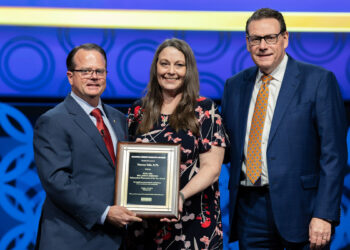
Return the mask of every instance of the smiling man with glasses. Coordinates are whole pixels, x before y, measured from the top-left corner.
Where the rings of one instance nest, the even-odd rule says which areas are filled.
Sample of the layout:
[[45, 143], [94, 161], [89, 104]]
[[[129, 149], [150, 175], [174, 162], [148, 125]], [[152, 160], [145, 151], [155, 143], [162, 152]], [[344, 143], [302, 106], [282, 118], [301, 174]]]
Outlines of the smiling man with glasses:
[[[67, 58], [67, 76], [72, 89], [73, 96], [76, 95], [80, 98], [87, 102], [91, 105], [96, 107], [100, 99], [100, 97], [104, 91], [106, 87], [106, 77], [107, 73], [106, 66], [107, 60], [105, 52], [103, 50], [99, 51], [98, 47], [94, 49], [86, 49], [82, 48], [74, 51], [74, 48]], [[94, 45], [88, 45], [92, 47]]]
[[142, 221], [134, 213], [123, 207], [114, 205], [115, 169], [115, 156], [117, 141], [127, 140], [127, 125], [125, 115], [102, 102], [100, 97], [106, 88], [107, 60], [105, 52], [99, 45], [89, 43], [78, 46], [69, 53], [66, 61], [67, 65], [67, 75], [72, 91], [63, 102], [41, 116], [36, 123], [34, 134], [34, 155], [39, 177], [46, 194], [46, 199], [43, 205], [36, 245], [36, 249], [49, 250], [71, 250], [82, 249], [86, 250], [107, 249], [119, 250], [122, 240], [122, 232], [127, 224], [134, 221]]
[[247, 21], [246, 30], [246, 36], [247, 48], [250, 53], [252, 58], [255, 63], [260, 69], [262, 73], [266, 74], [270, 74], [281, 63], [283, 58], [285, 54], [285, 50], [288, 46], [289, 38], [289, 34], [286, 30], [286, 26], [283, 17], [276, 14], [275, 17], [268, 17], [261, 19], [255, 20], [253, 17]]
[[222, 102], [222, 113], [231, 144], [230, 153], [231, 162], [229, 188], [230, 192], [230, 242], [238, 239], [240, 249], [329, 249], [331, 234], [340, 219], [340, 205], [344, 175], [347, 160], [346, 141], [346, 124], [344, 106], [337, 81], [333, 73], [320, 67], [295, 60], [285, 52], [289, 42], [289, 37], [282, 13], [271, 9], [265, 8], [257, 10], [246, 22], [246, 45], [256, 66], [246, 69], [226, 81]]

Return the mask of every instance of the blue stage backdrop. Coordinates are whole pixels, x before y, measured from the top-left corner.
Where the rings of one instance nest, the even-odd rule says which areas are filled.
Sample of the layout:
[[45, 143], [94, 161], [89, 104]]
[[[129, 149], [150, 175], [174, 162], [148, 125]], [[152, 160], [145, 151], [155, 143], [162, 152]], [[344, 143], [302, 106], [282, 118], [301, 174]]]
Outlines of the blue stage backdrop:
[[[67, 54], [74, 46], [87, 42], [93, 42], [99, 44], [106, 50], [108, 58], [108, 85], [103, 97], [112, 99], [135, 98], [141, 97], [149, 78], [149, 69], [155, 49], [166, 38], [177, 37], [185, 40], [192, 46], [196, 58], [200, 75], [201, 94], [220, 100], [225, 80], [230, 76], [253, 64], [245, 45], [245, 32], [184, 31], [126, 30], [68, 28], [12, 27], [0, 27], [1, 32], [0, 41], [0, 97], [64, 97], [69, 91], [70, 87], [66, 77], [66, 70], [65, 61]], [[350, 33], [311, 33], [291, 32], [289, 47], [286, 51], [294, 58], [320, 65], [334, 72], [339, 82], [343, 96], [346, 100], [350, 100]]]
[[[244, 27], [246, 12], [262, 7], [270, 7], [283, 11], [286, 17], [300, 14], [300, 18], [287, 20], [287, 26], [291, 28], [289, 45], [287, 52], [294, 58], [322, 66], [334, 72], [339, 82], [343, 97], [348, 103], [347, 110], [350, 115], [350, 0], [319, 0], [316, 5], [314, 0], [304, 0], [302, 5], [278, 0], [263, 1], [259, 0], [223, 0], [219, 1], [199, 0], [149, 0], [106, 0], [102, 1], [84, 0], [39, 0], [35, 1], [21, 0], [2, 0], [0, 8], [0, 198], [0, 249], [34, 249], [37, 226], [45, 193], [40, 184], [33, 159], [32, 140], [34, 123], [37, 117], [69, 93], [70, 87], [66, 78], [65, 60], [68, 52], [75, 46], [87, 42], [93, 42], [100, 45], [106, 50], [108, 58], [108, 77], [107, 88], [103, 96], [111, 103], [125, 111], [134, 99], [141, 97], [148, 81], [150, 64], [156, 47], [166, 38], [176, 37], [186, 40], [192, 47], [196, 58], [200, 75], [201, 94], [220, 102], [225, 80], [232, 75], [253, 64], [246, 49]], [[348, 167], [346, 175], [342, 204], [341, 223], [338, 227], [332, 241], [332, 249], [350, 249], [350, 172]], [[126, 11], [142, 9], [146, 12], [136, 12], [139, 17], [146, 15], [152, 10], [163, 11], [175, 11], [148, 25], [148, 19], [136, 20], [136, 24], [130, 28], [127, 23], [133, 23], [134, 12], [125, 12], [126, 20], [105, 19], [104, 24], [93, 25], [101, 20], [95, 19], [85, 26], [84, 12], [83, 8], [89, 9], [94, 17], [99, 13], [97, 9], [108, 15], [109, 11]], [[224, 165], [220, 179], [221, 201], [224, 231], [228, 231], [228, 165]], [[204, 22], [209, 12], [215, 12], [218, 22], [201, 27], [191, 26], [197, 20], [192, 20], [187, 16], [192, 10]], [[79, 10], [83, 21], [69, 20], [73, 16], [64, 13], [66, 9]], [[228, 244], [228, 237], [224, 234], [224, 249], [237, 249], [237, 244]], [[175, 25], [168, 21], [173, 13], [180, 13], [184, 18], [175, 19]], [[55, 19], [55, 13], [45, 16], [44, 11], [58, 10], [60, 17]], [[234, 17], [228, 23], [225, 17], [227, 11]], [[239, 23], [237, 28], [228, 28], [232, 21], [232, 25]], [[350, 146], [350, 131], [346, 138]], [[30, 7], [23, 12], [23, 6]], [[230, 24], [222, 29], [221, 25]]]

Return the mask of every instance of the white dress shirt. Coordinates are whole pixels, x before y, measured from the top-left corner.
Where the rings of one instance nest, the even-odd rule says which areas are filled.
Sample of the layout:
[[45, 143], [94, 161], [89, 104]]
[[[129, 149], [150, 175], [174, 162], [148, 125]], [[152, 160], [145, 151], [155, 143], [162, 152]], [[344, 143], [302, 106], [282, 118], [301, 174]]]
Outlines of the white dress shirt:
[[246, 159], [249, 137], [251, 124], [255, 106], [256, 101], [259, 90], [262, 84], [261, 78], [263, 74], [259, 69], [256, 79], [249, 107], [246, 130], [245, 138], [244, 153], [244, 160], [242, 164], [242, 170], [244, 174], [244, 177], [240, 184], [244, 186], [258, 186], [268, 185], [268, 169], [266, 155], [267, 147], [271, 125], [275, 108], [282, 82], [285, 72], [288, 60], [288, 57], [285, 53], [285, 55], [281, 62], [270, 75], [274, 78], [269, 82], [269, 91], [267, 111], [264, 124], [261, 146], [262, 158], [262, 170], [261, 177], [256, 181], [254, 185], [250, 181], [246, 176]]

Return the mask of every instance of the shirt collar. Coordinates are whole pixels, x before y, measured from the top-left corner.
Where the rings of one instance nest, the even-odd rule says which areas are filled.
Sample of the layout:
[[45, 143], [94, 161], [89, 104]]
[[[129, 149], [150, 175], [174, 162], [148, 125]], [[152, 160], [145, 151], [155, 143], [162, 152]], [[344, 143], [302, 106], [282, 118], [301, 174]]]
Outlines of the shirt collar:
[[[287, 54], [285, 54], [281, 62], [270, 74], [273, 78], [273, 80], [277, 80], [281, 84], [286, 70], [288, 59], [288, 58]], [[258, 82], [260, 81], [263, 74], [259, 69], [256, 80], [256, 82]]]
[[95, 107], [91, 105], [87, 102], [78, 96], [77, 96], [72, 90], [70, 94], [74, 100], [78, 103], [85, 112], [86, 114], [90, 115], [90, 114], [95, 108], [99, 108], [100, 109], [103, 116], [107, 116], [106, 115], [103, 109], [101, 100], [100, 98], [97, 107]]

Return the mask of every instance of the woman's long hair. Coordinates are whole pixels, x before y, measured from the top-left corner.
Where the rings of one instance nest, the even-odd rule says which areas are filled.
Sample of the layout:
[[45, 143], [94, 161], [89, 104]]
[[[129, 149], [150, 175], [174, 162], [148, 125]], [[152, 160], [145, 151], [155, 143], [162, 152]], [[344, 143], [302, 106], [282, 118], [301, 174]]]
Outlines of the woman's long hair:
[[195, 109], [197, 102], [196, 100], [199, 95], [199, 77], [195, 59], [192, 50], [188, 44], [185, 41], [175, 38], [165, 40], [162, 44], [160, 44], [155, 53], [152, 63], [150, 73], [150, 80], [147, 87], [147, 92], [145, 96], [142, 100], [143, 118], [136, 132], [143, 134], [148, 132], [153, 128], [154, 124], [158, 124], [158, 120], [160, 116], [163, 102], [162, 90], [157, 79], [157, 64], [159, 55], [165, 47], [174, 47], [183, 53], [185, 57], [186, 69], [183, 85], [179, 91], [182, 92], [182, 97], [180, 101], [171, 116], [169, 122], [170, 126], [178, 132], [180, 130], [185, 130], [189, 129], [193, 134], [199, 134], [199, 127], [197, 119], [195, 115]]

